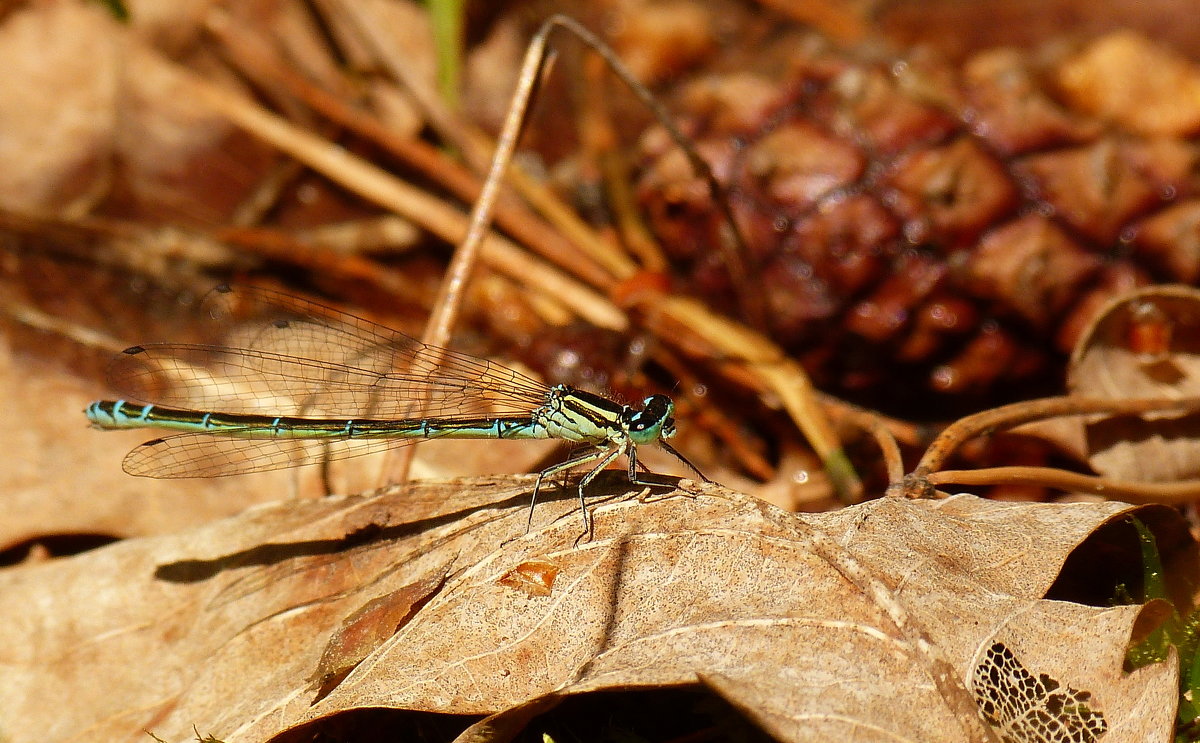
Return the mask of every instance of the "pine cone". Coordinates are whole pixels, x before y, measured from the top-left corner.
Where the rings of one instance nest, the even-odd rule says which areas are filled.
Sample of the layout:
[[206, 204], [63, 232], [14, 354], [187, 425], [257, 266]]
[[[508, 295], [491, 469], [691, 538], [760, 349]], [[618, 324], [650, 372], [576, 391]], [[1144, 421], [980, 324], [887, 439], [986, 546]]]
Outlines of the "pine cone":
[[[1200, 277], [1200, 180], [1195, 133], [1200, 130], [1200, 68], [1130, 33], [1106, 36], [1080, 48], [1041, 55], [1002, 49], [980, 53], [958, 68], [924, 57], [899, 59], [863, 51], [838, 51], [810, 39], [788, 45], [782, 72], [710, 76], [682, 85], [676, 110], [727, 188], [749, 242], [748, 272], [767, 306], [771, 335], [804, 362], [823, 388], [890, 412], [921, 416], [957, 414], [972, 406], [1057, 391], [1062, 377], [1056, 374], [1081, 325], [1098, 303], [1117, 291], [1153, 281], [1194, 282]], [[643, 135], [639, 200], [664, 245], [687, 275], [686, 289], [736, 316], [739, 304], [719, 247], [720, 219], [704, 187], [661, 131]], [[764, 49], [762, 67], [778, 66], [778, 57]]]

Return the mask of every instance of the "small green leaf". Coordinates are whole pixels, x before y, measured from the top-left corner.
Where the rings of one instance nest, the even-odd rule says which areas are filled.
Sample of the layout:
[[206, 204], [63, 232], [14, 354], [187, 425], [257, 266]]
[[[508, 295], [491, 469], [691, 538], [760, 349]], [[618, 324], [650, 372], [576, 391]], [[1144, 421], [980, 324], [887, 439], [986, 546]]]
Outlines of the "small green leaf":
[[1163, 569], [1160, 556], [1154, 535], [1146, 525], [1137, 518], [1130, 518], [1130, 522], [1137, 532], [1142, 558], [1143, 584], [1143, 602], [1156, 598], [1169, 600], [1163, 574]]

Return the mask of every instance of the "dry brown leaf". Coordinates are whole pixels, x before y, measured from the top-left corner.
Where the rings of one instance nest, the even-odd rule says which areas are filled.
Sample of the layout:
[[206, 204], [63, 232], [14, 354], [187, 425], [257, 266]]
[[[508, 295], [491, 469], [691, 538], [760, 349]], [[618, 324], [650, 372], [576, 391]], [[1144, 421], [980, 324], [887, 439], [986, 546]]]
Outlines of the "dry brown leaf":
[[6, 164], [0, 174], [0, 204], [14, 210], [83, 213], [102, 197], [113, 175], [110, 155], [116, 120], [114, 95], [119, 75], [119, 47], [114, 41], [120, 26], [100, 6], [69, 3], [55, 3], [13, 11], [0, 26], [0, 64], [6, 72], [0, 79], [0, 156]]
[[[129, 450], [154, 436], [146, 431], [98, 431], [90, 428], [82, 412], [90, 401], [112, 395], [101, 382], [82, 382], [77, 376], [16, 353], [9, 335], [0, 327], [0, 390], [7, 402], [0, 411], [0, 447], [6, 455], [0, 470], [0, 486], [5, 516], [0, 521], [0, 550], [61, 537], [84, 535], [120, 538], [173, 532], [241, 512], [247, 507], [264, 502], [320, 494], [321, 473], [313, 469], [266, 472], [232, 478], [168, 480], [129, 477], [121, 470], [121, 460]], [[413, 467], [414, 476], [426, 478], [533, 470], [553, 449], [553, 442], [442, 441], [423, 444]], [[333, 470], [335, 487], [345, 490], [354, 483], [374, 483], [378, 473], [378, 459], [365, 457], [344, 462]]]
[[[1068, 381], [1072, 395], [1103, 399], [1175, 399], [1200, 396], [1200, 291], [1187, 286], [1155, 286], [1127, 293], [1102, 309], [1073, 352]], [[1200, 421], [1196, 415], [1157, 415], [1108, 417], [1083, 424], [1089, 463], [1098, 473], [1119, 479], [1163, 482], [1200, 477]]]
[[318, 700], [338, 684], [354, 667], [398, 630], [445, 581], [445, 575], [432, 574], [416, 582], [374, 599], [346, 618], [327, 644], [317, 669], [310, 679], [318, 688]]
[[102, 203], [124, 214], [202, 224], [225, 224], [259, 184], [262, 172], [278, 160], [276, 154], [191, 96], [180, 94], [177, 83], [161, 65], [149, 64], [140, 47], [151, 42], [164, 52], [185, 56], [188, 68], [231, 89], [246, 89], [208, 46], [197, 42], [205, 9], [194, 3], [173, 3], [132, 13], [129, 25], [121, 24], [102, 6], [70, 2], [26, 5], [15, 10], [0, 27], [0, 63], [7, 72], [0, 81], [0, 154], [7, 165], [0, 177], [0, 204], [10, 210], [72, 216], [88, 213]]
[[234, 480], [169, 482], [128, 477], [119, 466], [124, 453], [149, 437], [143, 432], [99, 432], [90, 430], [82, 411], [90, 400], [102, 396], [103, 388], [24, 356], [14, 355], [6, 333], [0, 328], [0, 388], [7, 403], [0, 415], [0, 448], [5, 452], [5, 463], [0, 468], [0, 493], [3, 497], [4, 518], [0, 520], [0, 550], [49, 538], [82, 534], [122, 537], [172, 532], [240, 512], [252, 504], [279, 499], [291, 492], [288, 473], [270, 473]]
[[[793, 515], [715, 485], [631, 499], [619, 472], [594, 487], [595, 537], [576, 543], [582, 523], [571, 491], [537, 505], [531, 532], [524, 533], [531, 478], [428, 483], [377, 495], [267, 505], [177, 536], [129, 540], [72, 559], [11, 569], [0, 575], [5, 656], [0, 675], [0, 715], [12, 740], [140, 740], [145, 729], [169, 739], [191, 738], [193, 727], [228, 741], [262, 741], [351, 709], [384, 708], [479, 714], [503, 712], [549, 695], [705, 683], [783, 740], [987, 740], [989, 734], [976, 711], [971, 680], [996, 652], [1007, 652], [1023, 669], [1089, 695], [1085, 710], [1108, 729], [1104, 741], [1167, 739], [1174, 711], [1176, 668], [1169, 662], [1123, 674], [1122, 657], [1140, 606], [1102, 608], [1042, 598], [1074, 578], [1118, 572], [1090, 557], [1081, 569], [1070, 554], [1113, 554], [1113, 540], [1125, 533], [1127, 555], [1137, 554], [1129, 528], [1111, 523], [1135, 509], [1124, 504], [1002, 504], [962, 495], [942, 501], [878, 500], [830, 514]], [[362, 607], [400, 590], [417, 610], [355, 650], [365, 657], [318, 702], [308, 685], [331, 638]], [[1156, 530], [1166, 558], [1185, 553], [1186, 531], [1173, 511], [1151, 507], [1138, 512]], [[508, 585], [504, 576], [534, 561], [551, 561], [559, 571], [547, 596]], [[1019, 699], [1007, 708], [1022, 713], [1052, 702], [1047, 698]]]

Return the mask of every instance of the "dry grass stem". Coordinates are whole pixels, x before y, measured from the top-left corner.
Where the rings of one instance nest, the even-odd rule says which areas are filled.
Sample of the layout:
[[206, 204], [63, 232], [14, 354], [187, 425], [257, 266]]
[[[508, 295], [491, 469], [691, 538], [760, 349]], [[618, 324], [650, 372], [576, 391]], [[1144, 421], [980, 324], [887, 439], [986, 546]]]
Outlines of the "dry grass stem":
[[[448, 242], [455, 243], [466, 233], [468, 220], [457, 208], [395, 177], [336, 146], [277, 117], [237, 94], [211, 84], [176, 66], [175, 70], [188, 92], [254, 135], [296, 158], [362, 197], [404, 216]], [[495, 269], [512, 277], [530, 290], [547, 292], [588, 321], [605, 328], [623, 330], [628, 321], [617, 308], [590, 288], [531, 256], [509, 240], [492, 233], [481, 245], [482, 260]]]
[[861, 496], [861, 483], [850, 467], [832, 425], [817, 401], [810, 381], [799, 364], [791, 360], [776, 346], [763, 336], [741, 325], [713, 313], [698, 302], [687, 298], [662, 296], [654, 300], [652, 308], [679, 326], [688, 330], [688, 335], [703, 340], [712, 350], [711, 357], [720, 360], [737, 360], [750, 372], [762, 387], [778, 395], [789, 415], [803, 433], [824, 464], [841, 498], [852, 502]]
[[[208, 27], [223, 43], [231, 58], [243, 73], [267, 80], [277, 87], [282, 87], [322, 116], [375, 143], [448, 190], [466, 204], [478, 199], [481, 183], [475, 173], [424, 141], [395, 133], [370, 114], [347, 103], [345, 99], [318, 86], [286, 64], [276, 51], [228, 21], [227, 15], [215, 14]], [[501, 198], [495, 206], [495, 222], [517, 241], [595, 287], [605, 289], [613, 282], [604, 267], [573, 250], [564, 250], [563, 235], [567, 233], [569, 242], [580, 244], [603, 242], [573, 214], [573, 229], [568, 230], [557, 222], [552, 226], [534, 216], [524, 205], [513, 199]], [[546, 210], [546, 214], [570, 213], [569, 209], [542, 187], [537, 186], [540, 192], [538, 203], [553, 201], [557, 205]], [[531, 201], [529, 179], [510, 176], [509, 182], [525, 186], [517, 189]]]

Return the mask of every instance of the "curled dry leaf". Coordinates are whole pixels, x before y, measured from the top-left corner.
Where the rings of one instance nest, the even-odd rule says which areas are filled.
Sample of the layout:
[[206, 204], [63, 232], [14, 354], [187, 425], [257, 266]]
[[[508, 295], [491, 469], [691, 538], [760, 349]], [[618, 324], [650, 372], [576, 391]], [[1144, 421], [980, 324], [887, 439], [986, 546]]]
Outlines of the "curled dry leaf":
[[[478, 479], [416, 485], [383, 494], [271, 505], [176, 536], [129, 540], [74, 558], [0, 573], [0, 631], [6, 633], [0, 675], [0, 715], [12, 740], [141, 740], [145, 729], [168, 739], [190, 738], [193, 727], [227, 741], [266, 741], [286, 732], [308, 738], [337, 713], [368, 708], [499, 715], [486, 729], [499, 730], [543, 700], [590, 691], [705, 684], [780, 740], [866, 739], [956, 741], [990, 739], [978, 705], [987, 703], [1000, 726], [1053, 705], [1044, 695], [1012, 700], [977, 679], [1000, 660], [1086, 696], [1089, 730], [1103, 723], [1107, 742], [1166, 739], [1174, 713], [1176, 669], [1168, 662], [1124, 674], [1121, 663], [1140, 606], [1101, 608], [1065, 600], [1085, 595], [1080, 583], [1138, 568], [1136, 540], [1122, 517], [1134, 511], [1156, 532], [1169, 575], [1197, 570], [1181, 519], [1169, 509], [1116, 504], [1003, 504], [962, 496], [936, 502], [886, 498], [832, 513], [793, 515], [713, 484], [631, 497], [619, 472], [597, 480], [593, 499], [595, 534], [579, 541], [581, 518], [569, 489], [539, 504], [525, 532], [531, 478]], [[372, 629], [318, 696], [307, 686], [333, 637], [382, 596], [404, 596], [403, 609]], [[512, 588], [502, 578], [542, 562], [559, 570], [546, 595]]]
[[[1084, 334], [1071, 359], [1068, 382], [1072, 394], [1083, 397], [1107, 399], [1175, 399], [1200, 397], [1200, 291], [1187, 286], [1159, 286], [1145, 288], [1123, 295], [1106, 306]], [[1163, 481], [1200, 478], [1200, 413], [1108, 417], [1081, 424], [1088, 461], [1097, 472], [1120, 480]]]

